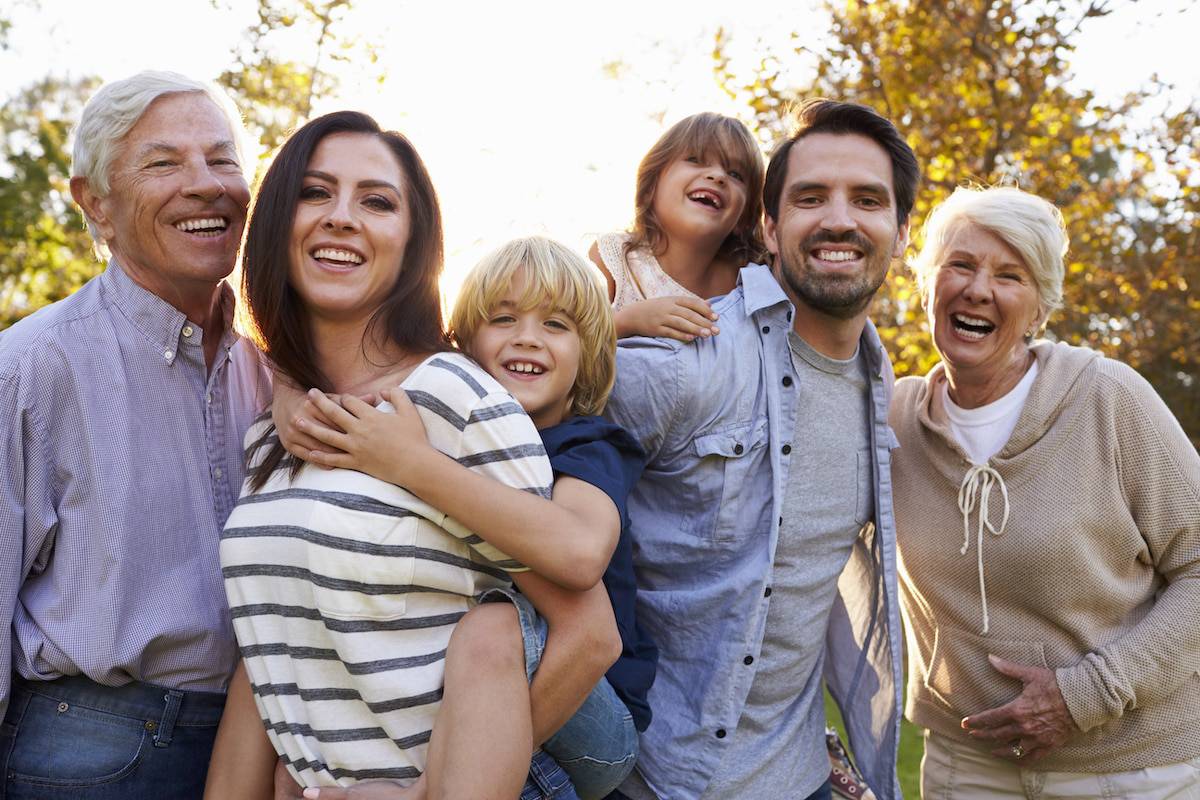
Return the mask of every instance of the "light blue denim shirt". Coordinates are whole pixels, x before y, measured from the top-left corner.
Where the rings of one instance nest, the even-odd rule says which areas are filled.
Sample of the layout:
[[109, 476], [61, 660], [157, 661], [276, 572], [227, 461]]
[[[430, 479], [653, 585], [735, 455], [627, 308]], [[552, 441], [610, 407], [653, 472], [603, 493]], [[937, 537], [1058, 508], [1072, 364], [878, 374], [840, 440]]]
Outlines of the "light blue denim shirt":
[[[771, 596], [770, 582], [790, 457], [796, 412], [796, 380], [787, 344], [793, 308], [766, 266], [751, 264], [741, 271], [737, 289], [713, 302], [721, 334], [688, 344], [666, 339], [630, 338], [619, 342], [617, 383], [605, 415], [632, 432], [648, 453], [648, 467], [629, 501], [638, 589], [638, 613], [661, 650], [658, 675], [649, 697], [655, 717], [642, 738], [638, 769], [661, 798], [698, 798], [710, 782], [739, 719], [754, 676]], [[868, 354], [877, 520], [860, 535], [840, 580], [827, 634], [825, 678], [842, 711], [858, 765], [880, 800], [900, 798], [895, 769], [899, 729], [901, 651], [889, 454], [896, 441], [886, 421], [893, 373], [874, 328], [868, 322], [860, 346]], [[807, 676], [796, 676], [798, 692]]]

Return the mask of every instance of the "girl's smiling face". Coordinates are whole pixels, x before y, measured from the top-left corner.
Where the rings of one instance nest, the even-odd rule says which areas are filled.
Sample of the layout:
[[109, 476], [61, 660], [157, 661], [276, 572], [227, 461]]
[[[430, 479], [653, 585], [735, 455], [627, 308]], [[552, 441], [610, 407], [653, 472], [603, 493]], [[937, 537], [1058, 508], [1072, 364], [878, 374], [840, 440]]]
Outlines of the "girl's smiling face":
[[581, 345], [575, 320], [545, 300], [533, 308], [521, 309], [518, 304], [526, 286], [522, 269], [517, 271], [507, 292], [476, 331], [467, 348], [468, 353], [519, 402], [539, 429], [557, 425], [568, 416], [579, 365]]

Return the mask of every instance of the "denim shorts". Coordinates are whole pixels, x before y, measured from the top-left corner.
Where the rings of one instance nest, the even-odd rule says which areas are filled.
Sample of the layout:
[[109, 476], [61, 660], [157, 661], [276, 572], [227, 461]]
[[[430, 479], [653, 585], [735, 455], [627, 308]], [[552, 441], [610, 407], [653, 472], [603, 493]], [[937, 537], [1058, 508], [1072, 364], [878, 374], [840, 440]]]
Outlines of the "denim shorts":
[[199, 798], [203, 792], [209, 759], [225, 700], [224, 693], [186, 692], [137, 682], [120, 687], [105, 687], [79, 675], [50, 681], [28, 681], [14, 676], [7, 712], [0, 730], [0, 766], [6, 779], [0, 785], [0, 798], [7, 800], [141, 800], [164, 798]]
[[[577, 712], [541, 747], [565, 770], [581, 800], [599, 800], [615, 790], [632, 770], [638, 753], [638, 736], [631, 714], [606, 679], [602, 679], [594, 688]], [[531, 679], [540, 662], [547, 636], [547, 625], [524, 595], [514, 589], [491, 589], [481, 596], [480, 602], [510, 602], [516, 607], [523, 637], [527, 676]], [[521, 800], [531, 800], [524, 795]]]

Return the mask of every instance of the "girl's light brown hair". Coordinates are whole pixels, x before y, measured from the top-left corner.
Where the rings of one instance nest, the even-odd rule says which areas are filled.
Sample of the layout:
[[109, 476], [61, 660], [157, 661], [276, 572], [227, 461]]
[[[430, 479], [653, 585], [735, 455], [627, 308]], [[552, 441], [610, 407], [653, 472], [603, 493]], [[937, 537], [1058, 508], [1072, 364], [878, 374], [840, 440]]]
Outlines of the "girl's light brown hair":
[[603, 278], [587, 260], [569, 248], [553, 240], [537, 236], [514, 239], [482, 259], [464, 279], [450, 319], [451, 335], [461, 350], [469, 354], [474, 336], [509, 292], [517, 273], [523, 270], [524, 289], [517, 301], [518, 310], [527, 310], [546, 304], [563, 312], [575, 322], [580, 342], [580, 356], [570, 411], [571, 415], [595, 415], [604, 408], [615, 379], [616, 332]]
[[735, 169], [743, 175], [745, 187], [745, 207], [735, 226], [721, 246], [719, 254], [736, 262], [761, 261], [765, 253], [761, 229], [764, 166], [760, 148], [744, 124], [736, 119], [711, 112], [704, 112], [687, 117], [674, 124], [649, 150], [639, 165], [636, 178], [635, 213], [626, 250], [644, 246], [659, 256], [667, 249], [667, 237], [653, 211], [654, 193], [660, 177], [669, 165], [679, 159], [692, 155], [717, 161], [727, 170]]

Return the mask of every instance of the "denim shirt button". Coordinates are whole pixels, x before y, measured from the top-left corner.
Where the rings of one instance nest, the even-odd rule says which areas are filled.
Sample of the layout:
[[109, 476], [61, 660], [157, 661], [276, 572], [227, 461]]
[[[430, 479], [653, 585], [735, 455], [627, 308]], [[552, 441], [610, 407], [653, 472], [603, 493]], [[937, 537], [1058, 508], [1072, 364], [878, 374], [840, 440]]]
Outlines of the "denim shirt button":
[[721, 739], [726, 738], [726, 730], [723, 728], [719, 728], [715, 733], [716, 738]]
[[790, 387], [793, 383], [793, 378], [789, 375], [785, 375], [782, 379], [782, 385], [786, 387]]
[[753, 664], [754, 660], [753, 656], [748, 655], [743, 659], [743, 663], [748, 666]]
[[767, 334], [770, 332], [770, 326], [763, 326], [762, 329], [762, 333]]
[[784, 455], [789, 455], [792, 449], [790, 444], [786, 444], [782, 446], [781, 450]]
[[740, 455], [744, 452], [744, 448], [741, 443], [737, 443], [733, 450], [736, 455]]
[[765, 598], [769, 598], [772, 594], [772, 588], [767, 586], [764, 590], [764, 596]]

